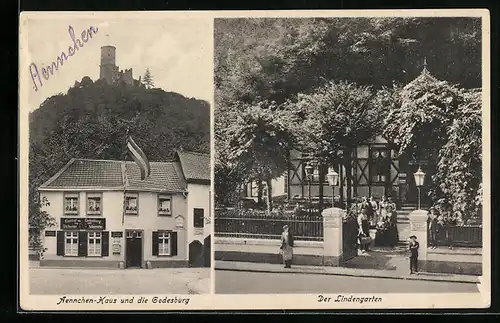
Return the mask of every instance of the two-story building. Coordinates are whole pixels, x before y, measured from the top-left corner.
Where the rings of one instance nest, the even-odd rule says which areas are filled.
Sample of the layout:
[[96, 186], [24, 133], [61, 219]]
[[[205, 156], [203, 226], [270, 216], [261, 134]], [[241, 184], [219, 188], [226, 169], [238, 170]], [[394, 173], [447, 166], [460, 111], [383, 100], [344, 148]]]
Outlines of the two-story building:
[[104, 160], [72, 159], [58, 172], [39, 188], [40, 195], [49, 201], [44, 210], [56, 220], [56, 227], [47, 228], [42, 234], [46, 250], [39, 265], [58, 266], [136, 268], [207, 266], [210, 252], [210, 156], [195, 153], [177, 152], [174, 160], [170, 162], [150, 162], [151, 172], [148, 178], [141, 180], [139, 168], [136, 163], [128, 161]]

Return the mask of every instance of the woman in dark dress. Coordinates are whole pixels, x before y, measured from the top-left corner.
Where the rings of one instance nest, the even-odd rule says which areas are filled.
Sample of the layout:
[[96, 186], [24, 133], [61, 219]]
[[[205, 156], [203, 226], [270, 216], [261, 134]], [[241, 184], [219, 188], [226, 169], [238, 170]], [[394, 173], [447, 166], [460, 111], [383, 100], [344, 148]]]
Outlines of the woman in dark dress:
[[397, 213], [396, 211], [393, 203], [387, 205], [388, 227], [388, 232], [387, 234], [388, 238], [387, 240], [390, 247], [394, 247], [398, 244], [399, 240], [399, 235], [397, 225]]
[[288, 225], [284, 225], [286, 226], [283, 226], [283, 231], [281, 237], [281, 247], [280, 247], [285, 268], [291, 268], [293, 257], [293, 245], [294, 247], [293, 235], [290, 233]]
[[362, 238], [365, 237], [369, 237], [369, 223], [366, 208], [362, 208], [361, 212], [358, 216], [357, 222], [358, 224], [358, 241], [359, 249], [362, 254], [368, 251], [369, 251], [369, 244], [363, 243], [362, 242]]

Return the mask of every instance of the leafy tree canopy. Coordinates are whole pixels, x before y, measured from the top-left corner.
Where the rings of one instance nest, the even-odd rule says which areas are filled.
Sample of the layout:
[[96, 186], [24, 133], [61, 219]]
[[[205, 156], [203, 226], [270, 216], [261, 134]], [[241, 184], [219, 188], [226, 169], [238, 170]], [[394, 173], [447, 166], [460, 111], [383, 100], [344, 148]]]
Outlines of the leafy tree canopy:
[[373, 137], [381, 132], [380, 127], [384, 117], [383, 110], [374, 105], [375, 94], [370, 86], [359, 86], [344, 81], [336, 83], [330, 82], [308, 94], [299, 94], [297, 105], [305, 117], [304, 122], [299, 126], [306, 135], [301, 135], [303, 151], [308, 151], [324, 161], [329, 161], [345, 148], [352, 147], [361, 142]]
[[272, 19], [220, 19], [215, 21], [215, 64], [216, 104], [238, 100], [252, 101], [258, 98], [274, 100], [280, 103], [292, 98], [299, 92], [309, 91], [328, 80], [343, 80], [363, 85], [374, 86], [377, 90], [383, 86], [391, 87], [393, 83], [407, 84], [421, 72], [424, 56], [428, 58], [429, 66], [437, 78], [468, 88], [481, 87], [481, 20], [477, 18], [350, 18]]
[[393, 97], [396, 101], [389, 113], [385, 121], [384, 133], [386, 137], [390, 138], [397, 141], [400, 147], [400, 153], [405, 152], [410, 148], [418, 147], [428, 150], [435, 149], [439, 150], [447, 139], [447, 130], [458, 111], [458, 107], [461, 103], [462, 97], [458, 88], [444, 81], [440, 81], [434, 78], [425, 68], [421, 75], [402, 89], [399, 93], [399, 97]]

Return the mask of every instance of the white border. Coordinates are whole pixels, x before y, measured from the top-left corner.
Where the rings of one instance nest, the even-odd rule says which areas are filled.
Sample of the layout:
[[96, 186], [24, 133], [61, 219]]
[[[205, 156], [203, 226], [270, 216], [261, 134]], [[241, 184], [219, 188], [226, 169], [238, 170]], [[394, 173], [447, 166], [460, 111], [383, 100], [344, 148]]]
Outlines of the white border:
[[[490, 145], [490, 17], [488, 9], [427, 9], [425, 10], [326, 10], [262, 11], [161, 11], [147, 12], [143, 11], [129, 12], [22, 12], [20, 19], [20, 45], [19, 49], [20, 61], [20, 75], [28, 75], [28, 63], [31, 55], [27, 50], [28, 37], [23, 28], [30, 19], [66, 19], [70, 16], [77, 18], [113, 19], [113, 17], [142, 19], [195, 18], [204, 18], [212, 20], [216, 18], [299, 17], [415, 17], [481, 17], [483, 28], [482, 32], [483, 66], [482, 72], [483, 116], [483, 192], [484, 199], [483, 222], [483, 275], [480, 279], [479, 293], [471, 294], [463, 293], [443, 294], [355, 294], [356, 297], [382, 297], [382, 302], [354, 303], [317, 303], [317, 294], [279, 294], [225, 295], [219, 294], [189, 295], [190, 301], [188, 306], [169, 304], [109, 304], [103, 305], [81, 304], [67, 304], [63, 306], [56, 306], [59, 296], [29, 295], [28, 270], [28, 216], [22, 216], [28, 214], [28, 111], [29, 79], [24, 77], [20, 78], [19, 142], [20, 202], [20, 239], [21, 243], [19, 247], [20, 283], [19, 287], [21, 308], [25, 310], [184, 310], [206, 309], [228, 310], [317, 309], [376, 309], [405, 308], [409, 309], [446, 308], [482, 308], [489, 307], [491, 298], [490, 219], [491, 210], [490, 159], [489, 151]], [[212, 180], [212, 215], [212, 260], [214, 252], [214, 189]], [[212, 166], [214, 162], [213, 131], [211, 131]], [[211, 281], [211, 293], [214, 293], [214, 279]], [[215, 102], [212, 96], [211, 108], [213, 112]], [[112, 295], [117, 298], [126, 297], [131, 295]], [[211, 272], [213, 278], [215, 274], [213, 268], [213, 260]], [[213, 113], [210, 121], [213, 128]], [[83, 295], [73, 295], [78, 298]], [[333, 297], [337, 295], [324, 295]], [[143, 295], [150, 297], [154, 295]]]

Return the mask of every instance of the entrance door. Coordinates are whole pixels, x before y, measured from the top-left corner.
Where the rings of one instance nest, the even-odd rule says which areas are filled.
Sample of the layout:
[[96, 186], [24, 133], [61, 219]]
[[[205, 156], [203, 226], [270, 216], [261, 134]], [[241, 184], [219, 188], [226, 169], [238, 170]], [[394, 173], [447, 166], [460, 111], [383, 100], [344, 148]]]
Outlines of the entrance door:
[[204, 261], [204, 267], [210, 267], [211, 265], [211, 234], [204, 239], [203, 249]]
[[203, 253], [203, 246], [201, 242], [197, 240], [193, 240], [189, 245], [189, 266], [192, 267], [203, 267], [204, 262]]
[[142, 231], [126, 231], [126, 267], [128, 268], [132, 267], [141, 268], [142, 262]]

